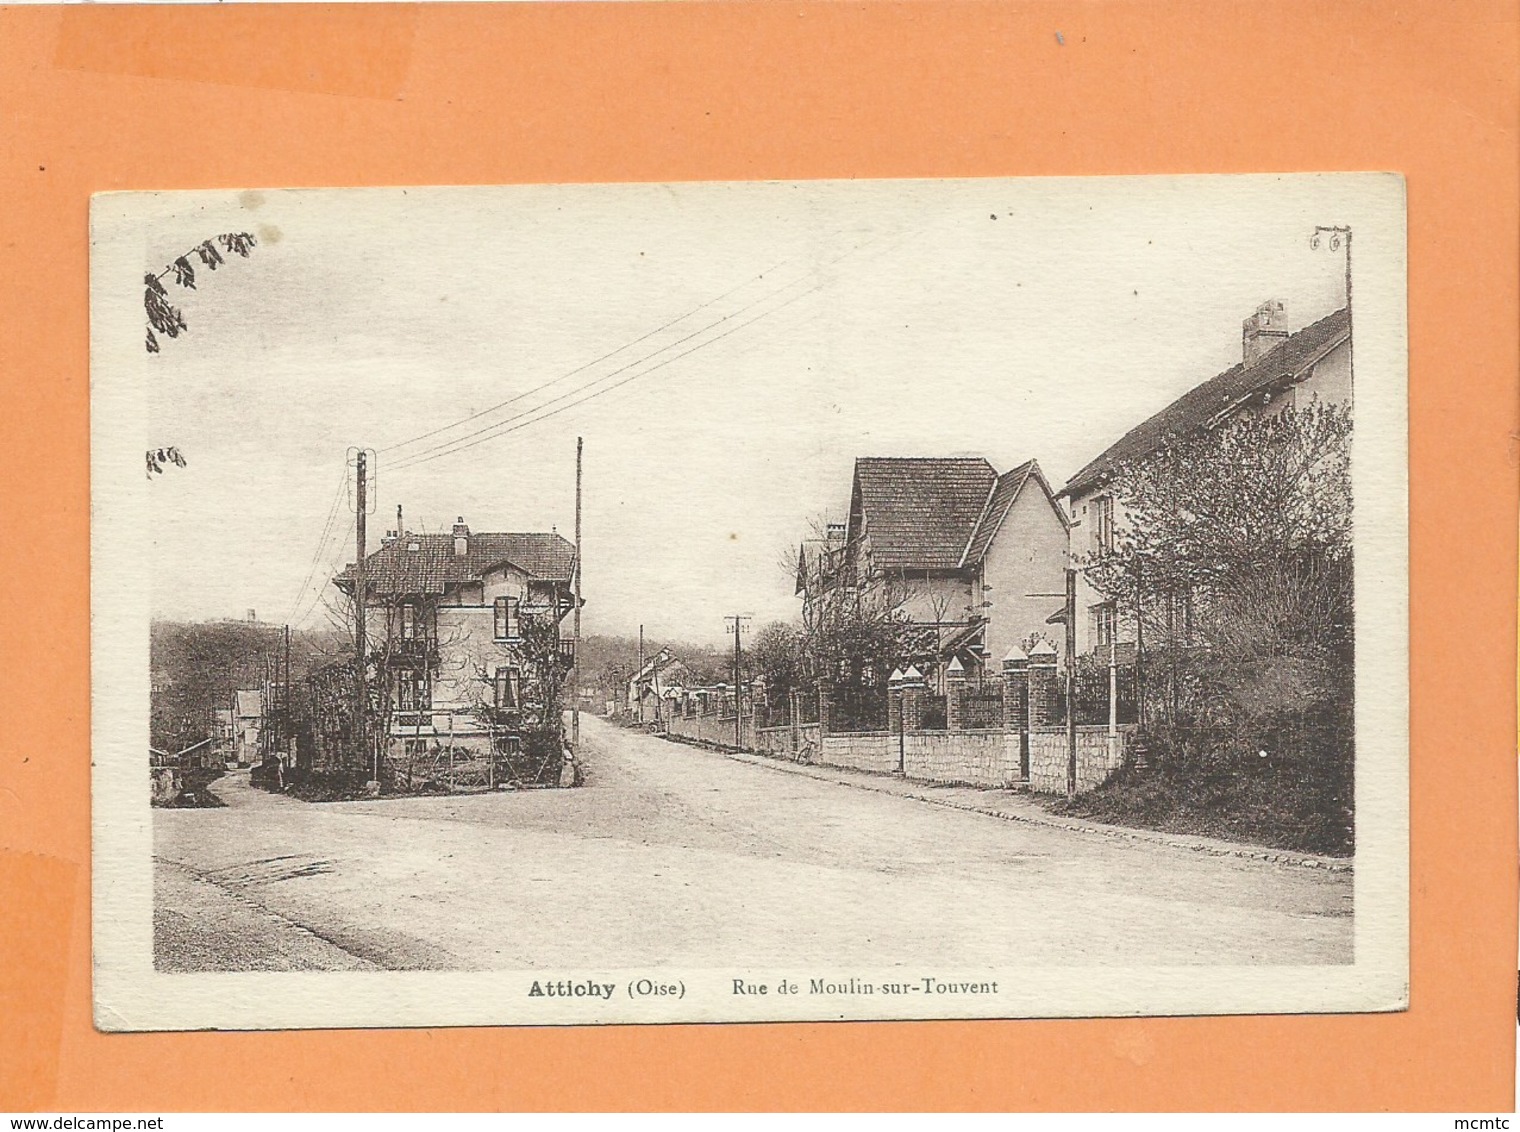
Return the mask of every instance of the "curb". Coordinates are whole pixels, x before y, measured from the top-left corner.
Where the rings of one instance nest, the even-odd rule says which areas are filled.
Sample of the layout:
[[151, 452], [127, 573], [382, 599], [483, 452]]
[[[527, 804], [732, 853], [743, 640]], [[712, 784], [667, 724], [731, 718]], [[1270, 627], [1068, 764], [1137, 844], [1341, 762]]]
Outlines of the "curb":
[[[1218, 857], [1230, 857], [1339, 874], [1354, 874], [1354, 858], [1338, 858], [1227, 842], [1214, 839], [1120, 826], [1081, 819], [1062, 818], [1035, 812], [1017, 813], [989, 806], [979, 806], [909, 790], [896, 790], [829, 774], [828, 769], [847, 769], [792, 763], [773, 757], [688, 737], [659, 734], [654, 737], [710, 751], [739, 762], [855, 788], [1005, 820], [1113, 839], [1129, 840]], [[868, 771], [852, 771], [856, 774], [869, 775]]]

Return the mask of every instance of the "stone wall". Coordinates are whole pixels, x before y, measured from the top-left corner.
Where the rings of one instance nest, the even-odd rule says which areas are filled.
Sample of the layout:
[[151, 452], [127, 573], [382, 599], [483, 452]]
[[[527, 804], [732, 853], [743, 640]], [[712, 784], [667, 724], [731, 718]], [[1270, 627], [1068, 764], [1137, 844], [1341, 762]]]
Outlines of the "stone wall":
[[151, 795], [151, 803], [155, 805], [165, 805], [177, 799], [181, 790], [181, 773], [178, 769], [169, 767], [153, 767], [151, 771], [150, 783]]
[[[1111, 737], [1105, 725], [1081, 727], [1077, 728], [1077, 789], [1079, 793], [1091, 790], [1102, 784], [1122, 765], [1127, 734], [1133, 728], [1121, 727], [1117, 736]], [[1065, 794], [1067, 788], [1068, 748], [1066, 730], [1062, 729], [1037, 729], [1030, 733], [1030, 789], [1036, 793]]]
[[908, 733], [905, 737], [905, 777], [938, 783], [1003, 788], [1015, 786], [1021, 781], [1020, 754], [1020, 737], [1018, 733], [991, 729], [977, 731]]
[[858, 732], [827, 735], [822, 741], [819, 762], [825, 765], [856, 769], [878, 773], [894, 773], [898, 764], [898, 748], [895, 734], [887, 732]]
[[675, 715], [665, 719], [664, 727], [668, 734], [729, 747], [740, 746], [749, 749], [756, 749], [756, 737], [752, 718], [746, 716], [739, 738], [743, 741], [736, 744], [734, 717], [715, 714], [693, 716]]
[[[1020, 730], [999, 728], [973, 731], [908, 731], [900, 750], [898, 734], [889, 731], [830, 734], [820, 740], [816, 723], [799, 728], [801, 739], [818, 744], [817, 763], [880, 774], [896, 774], [901, 757], [905, 777], [919, 781], [1000, 789], [1016, 788], [1022, 784]], [[1086, 792], [1102, 784], [1122, 765], [1128, 727], [1121, 727], [1118, 735], [1111, 739], [1105, 726], [1078, 727], [1078, 792]], [[1066, 790], [1067, 742], [1065, 729], [1043, 728], [1029, 732], [1030, 770], [1028, 788], [1037, 793], [1064, 794]], [[734, 744], [733, 719], [712, 715], [668, 720], [669, 734], [732, 748]], [[794, 757], [792, 728], [784, 727], [755, 730], [746, 722], [744, 748], [787, 758]]]
[[901, 749], [895, 732], [872, 732], [829, 735], [822, 741], [822, 764], [880, 773], [896, 773], [901, 759], [906, 778], [931, 782], [1001, 788], [1013, 787], [1020, 782], [1019, 734], [998, 729], [979, 731], [910, 731], [905, 735]]
[[797, 754], [798, 746], [811, 743], [816, 751], [820, 740], [818, 723], [800, 725], [795, 729], [790, 726], [757, 729], [754, 733], [752, 749], [759, 752], [791, 758]]

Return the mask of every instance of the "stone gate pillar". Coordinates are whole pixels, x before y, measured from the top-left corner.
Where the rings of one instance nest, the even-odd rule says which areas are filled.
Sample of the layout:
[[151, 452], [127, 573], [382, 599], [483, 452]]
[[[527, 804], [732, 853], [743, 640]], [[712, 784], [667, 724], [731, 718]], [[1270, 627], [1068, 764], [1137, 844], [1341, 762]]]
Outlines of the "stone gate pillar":
[[1056, 673], [1057, 659], [1055, 647], [1048, 641], [1042, 640], [1030, 652], [1028, 658], [1028, 726], [1033, 730], [1057, 725], [1057, 682]]
[[946, 695], [946, 728], [950, 731], [964, 730], [965, 725], [964, 700], [967, 688], [967, 675], [959, 657], [953, 657], [947, 669], [945, 677]]
[[905, 688], [900, 694], [902, 698], [902, 717], [904, 731], [911, 732], [922, 730], [926, 689], [922, 686]]
[[1003, 724], [1005, 729], [1023, 731], [1028, 725], [1029, 657], [1016, 644], [1009, 651], [1003, 660]]

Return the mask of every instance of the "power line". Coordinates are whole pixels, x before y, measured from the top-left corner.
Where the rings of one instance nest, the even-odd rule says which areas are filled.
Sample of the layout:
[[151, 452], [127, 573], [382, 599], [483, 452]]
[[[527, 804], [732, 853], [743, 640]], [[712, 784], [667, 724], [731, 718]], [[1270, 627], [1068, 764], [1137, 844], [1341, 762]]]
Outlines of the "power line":
[[[624, 364], [606, 374], [599, 376], [549, 400], [468, 434], [438, 443], [430, 447], [400, 458], [404, 462], [397, 465], [398, 470], [426, 456], [491, 432], [566, 399], [648, 362], [654, 358], [703, 334], [806, 280], [806, 275], [770, 292], [658, 349]], [[546, 388], [552, 381], [538, 388]]]
[[307, 589], [311, 582], [319, 561], [323, 554], [345, 486], [346, 474], [345, 468], [343, 476], [339, 481], [305, 576], [297, 592], [286, 619], [288, 622], [301, 604]]
[[[494, 439], [549, 418], [660, 369], [724, 338], [821, 290], [829, 284], [827, 280], [683, 351], [600, 389], [580, 397], [575, 396], [644, 363], [675, 346], [688, 341], [806, 281], [805, 275], [778, 288], [667, 346], [543, 403], [462, 437], [446, 441], [405, 458], [393, 469], [398, 471], [463, 451], [487, 440]], [[832, 266], [885, 238], [876, 237], [845, 252], [824, 266]], [[541, 411], [568, 398], [576, 398], [548, 412]], [[815, 269], [810, 275], [816, 276], [821, 269]], [[911, 233], [898, 236], [899, 241]]]
[[312, 615], [320, 606], [331, 574], [336, 572], [342, 557], [343, 535], [341, 528], [335, 528], [331, 543], [333, 549], [336, 553], [329, 551], [324, 558], [324, 573], [322, 583], [312, 588], [310, 595], [300, 614], [293, 622], [298, 629], [308, 623]]
[[319, 563], [327, 552], [339, 504], [343, 497], [346, 485], [347, 469], [345, 465], [339, 481], [308, 569], [287, 617], [287, 622], [299, 624], [295, 616], [299, 609], [303, 618], [309, 612], [309, 608], [303, 608], [303, 601], [315, 575]]
[[[410, 468], [466, 450], [477, 445], [543, 421], [650, 374], [726, 337], [822, 289], [824, 283], [807, 290], [724, 331], [644, 370], [633, 373], [609, 386], [587, 394], [539, 416], [531, 416], [554, 401], [548, 402], [544, 405], [503, 422], [478, 439], [463, 438], [455, 447], [429, 455], [422, 454], [395, 467], [394, 472]], [[593, 382], [565, 396], [570, 396], [597, 383]]]
[[[622, 344], [613, 349], [558, 376], [503, 401], [462, 418], [407, 439], [379, 449], [380, 453], [390, 452], [432, 437], [498, 411], [596, 366], [682, 322], [705, 309], [718, 303], [791, 262], [786, 258], [714, 298], [706, 301], [636, 338]], [[668, 346], [646, 357], [655, 356]]]

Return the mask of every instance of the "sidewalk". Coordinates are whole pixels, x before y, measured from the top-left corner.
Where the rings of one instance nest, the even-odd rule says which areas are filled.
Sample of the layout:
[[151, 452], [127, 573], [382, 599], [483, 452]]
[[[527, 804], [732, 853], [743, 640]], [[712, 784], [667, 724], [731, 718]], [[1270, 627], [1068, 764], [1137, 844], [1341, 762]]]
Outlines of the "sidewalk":
[[1112, 825], [1080, 818], [1054, 815], [1027, 796], [1001, 790], [942, 785], [838, 767], [798, 764], [780, 758], [703, 744], [699, 746], [728, 758], [777, 771], [801, 775], [854, 788], [884, 793], [950, 808], [979, 813], [1004, 820], [1025, 822], [1088, 835], [1130, 840], [1221, 857], [1232, 857], [1339, 873], [1354, 872], [1354, 858], [1340, 858], [1264, 847], [1184, 834]]

